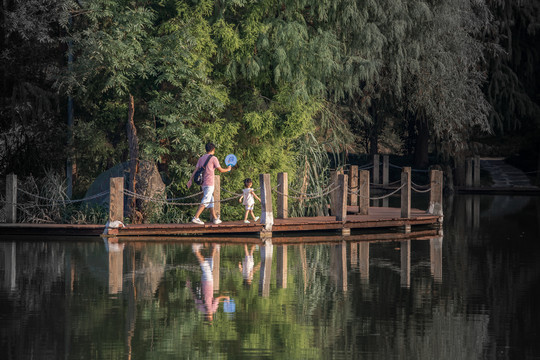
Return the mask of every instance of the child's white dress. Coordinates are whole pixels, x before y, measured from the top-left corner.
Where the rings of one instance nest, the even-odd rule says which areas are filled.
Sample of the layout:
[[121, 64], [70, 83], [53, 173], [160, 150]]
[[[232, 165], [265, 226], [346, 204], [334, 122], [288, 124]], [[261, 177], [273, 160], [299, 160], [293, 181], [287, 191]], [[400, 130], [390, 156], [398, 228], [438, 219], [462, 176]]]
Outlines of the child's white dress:
[[243, 190], [243, 204], [245, 205], [245, 209], [248, 210], [253, 210], [254, 204], [255, 203], [254, 198], [252, 193], [253, 189], [251, 188], [246, 188], [244, 189]]

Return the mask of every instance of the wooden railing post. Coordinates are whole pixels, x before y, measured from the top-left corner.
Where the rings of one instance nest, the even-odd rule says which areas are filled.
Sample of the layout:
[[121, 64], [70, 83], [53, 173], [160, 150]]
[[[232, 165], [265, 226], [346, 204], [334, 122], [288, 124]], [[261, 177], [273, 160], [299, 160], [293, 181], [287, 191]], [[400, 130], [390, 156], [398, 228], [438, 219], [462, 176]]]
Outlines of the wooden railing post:
[[261, 218], [261, 224], [264, 225], [262, 233], [265, 233], [266, 235], [271, 234], [272, 228], [274, 221], [272, 203], [272, 199], [270, 178], [270, 174], [259, 174], [259, 180], [261, 188], [261, 203], [262, 207]]
[[465, 186], [468, 187], [472, 187], [473, 183], [473, 167], [472, 158], [467, 158], [466, 161], [465, 183]]
[[379, 154], [375, 154], [374, 156], [373, 154], [373, 184], [377, 184], [377, 185], [381, 182], [379, 181], [380, 177], [380, 158]]
[[480, 157], [478, 156], [474, 156], [473, 165], [473, 183], [474, 187], [480, 187]]
[[343, 169], [339, 169], [341, 170], [331, 170], [330, 173], [330, 188], [334, 188], [335, 190], [330, 193], [330, 211], [332, 216], [336, 216], [336, 214], [338, 211], [339, 204], [338, 201], [338, 191], [339, 193], [338, 184], [338, 178], [339, 174], [343, 174]]
[[347, 200], [348, 180], [348, 176], [344, 174], [338, 174], [338, 187], [336, 199], [337, 206], [336, 217], [337, 221], [345, 222], [347, 217]]
[[350, 168], [349, 178], [350, 182], [350, 188], [351, 192], [350, 197], [350, 205], [353, 206], [357, 206], [358, 204], [358, 166], [353, 164]]
[[214, 199], [214, 210], [217, 217], [218, 218], [220, 218], [220, 208], [221, 210], [220, 203], [221, 205], [220, 198], [220, 176], [218, 175], [214, 175], [214, 191], [213, 195]]
[[411, 167], [404, 167], [401, 176], [401, 185], [403, 186], [401, 190], [401, 218], [409, 218], [411, 211]]
[[361, 170], [359, 173], [359, 183], [358, 187], [359, 193], [359, 213], [357, 214], [364, 215], [368, 215], [370, 203], [369, 196], [370, 198], [369, 170]]
[[288, 174], [285, 172], [280, 172], [277, 176], [278, 185], [277, 186], [277, 219], [284, 219], [288, 217]]
[[115, 178], [110, 178], [109, 208], [109, 222], [118, 221], [124, 221], [124, 177], [117, 177]]
[[440, 170], [430, 170], [430, 201], [428, 211], [429, 215], [430, 214], [441, 216], [443, 215], [442, 200], [443, 202], [443, 172]]
[[382, 180], [383, 186], [387, 186], [389, 183], [389, 156], [387, 155], [383, 155], [383, 161], [382, 176]]
[[17, 219], [17, 175], [13, 174], [9, 174], [6, 178], [6, 202], [5, 209], [6, 223], [16, 223]]

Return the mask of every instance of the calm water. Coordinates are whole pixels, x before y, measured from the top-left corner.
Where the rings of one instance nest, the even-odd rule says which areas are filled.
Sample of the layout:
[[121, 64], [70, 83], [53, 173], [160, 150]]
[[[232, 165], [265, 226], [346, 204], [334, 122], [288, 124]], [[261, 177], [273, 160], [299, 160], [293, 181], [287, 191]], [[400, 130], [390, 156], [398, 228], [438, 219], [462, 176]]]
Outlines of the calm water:
[[108, 244], [99, 238], [83, 242], [24, 240], [0, 242], [0, 358], [5, 359], [195, 359], [203, 358], [358, 359], [540, 359], [540, 198], [495, 196], [459, 196], [447, 200], [443, 236], [405, 242], [387, 242], [258, 246], [240, 243], [228, 244], [219, 238], [219, 245], [182, 243], [144, 243]]

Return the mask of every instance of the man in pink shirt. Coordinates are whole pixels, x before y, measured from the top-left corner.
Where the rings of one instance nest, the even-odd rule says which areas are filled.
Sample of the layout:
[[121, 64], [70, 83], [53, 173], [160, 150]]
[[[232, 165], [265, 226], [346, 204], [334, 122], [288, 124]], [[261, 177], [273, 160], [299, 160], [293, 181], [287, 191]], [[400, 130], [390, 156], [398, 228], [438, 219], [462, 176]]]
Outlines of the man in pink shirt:
[[213, 195], [214, 191], [214, 170], [216, 169], [222, 173], [231, 171], [232, 167], [230, 165], [225, 169], [221, 168], [218, 159], [214, 156], [215, 150], [215, 145], [212, 143], [207, 143], [205, 147], [207, 153], [199, 158], [196, 167], [191, 176], [186, 186], [190, 188], [192, 184], [195, 173], [199, 168], [203, 167], [209, 156], [210, 158], [205, 168], [202, 186], [203, 196], [200, 204], [192, 221], [194, 223], [203, 225], [205, 223], [198, 218], [205, 208], [209, 208], [212, 220], [214, 224], [219, 224], [222, 222], [216, 215], [214, 208], [214, 199]]

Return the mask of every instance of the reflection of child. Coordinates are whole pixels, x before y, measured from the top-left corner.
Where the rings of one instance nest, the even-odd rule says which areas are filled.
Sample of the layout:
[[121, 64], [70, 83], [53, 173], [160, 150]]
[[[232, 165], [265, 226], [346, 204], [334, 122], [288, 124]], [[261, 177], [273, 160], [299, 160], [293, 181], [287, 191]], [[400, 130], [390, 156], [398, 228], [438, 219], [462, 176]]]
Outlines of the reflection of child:
[[248, 247], [246, 243], [244, 246], [245, 258], [238, 264], [239, 268], [242, 273], [245, 285], [250, 285], [253, 279], [254, 272], [258, 270], [260, 266], [260, 264], [254, 267], [254, 262], [253, 253], [256, 245], [252, 245], [250, 250], [248, 253]]
[[[210, 258], [204, 258], [200, 251], [202, 244], [193, 244], [192, 247], [193, 251], [199, 262], [202, 272], [201, 284], [202, 300], [198, 299], [196, 295], [192, 292], [195, 299], [196, 306], [198, 310], [205, 314], [207, 319], [211, 321], [215, 312], [217, 311], [219, 305], [219, 301], [223, 299], [229, 300], [229, 296], [220, 296], [214, 299], [213, 272], [213, 258], [215, 253], [219, 246], [220, 245], [212, 245], [212, 254]], [[191, 291], [191, 285], [189, 280], [187, 284]]]
[[255, 203], [254, 198], [261, 201], [259, 197], [255, 193], [253, 189], [251, 188], [252, 184], [252, 180], [250, 178], [246, 178], [244, 181], [245, 188], [243, 190], [243, 195], [240, 197], [239, 202], [242, 202], [242, 198], [245, 206], [245, 212], [244, 223], [249, 223], [248, 216], [250, 213], [255, 222], [260, 218], [254, 215], [253, 211], [254, 203]]

